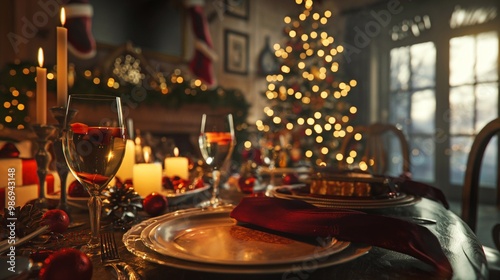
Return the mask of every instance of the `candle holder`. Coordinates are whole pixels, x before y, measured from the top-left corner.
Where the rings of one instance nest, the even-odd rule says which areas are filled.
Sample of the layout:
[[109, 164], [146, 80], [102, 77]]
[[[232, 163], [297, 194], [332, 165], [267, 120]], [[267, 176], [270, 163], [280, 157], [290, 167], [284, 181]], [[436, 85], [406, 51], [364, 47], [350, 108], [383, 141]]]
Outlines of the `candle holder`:
[[[52, 107], [51, 112], [54, 118], [57, 120], [58, 124], [56, 125], [57, 131], [56, 136], [53, 142], [53, 146], [56, 162], [56, 169], [60, 179], [61, 184], [59, 204], [58, 204], [57, 208], [63, 210], [69, 215], [70, 213], [70, 208], [67, 202], [67, 188], [66, 190], [67, 177], [69, 170], [63, 153], [62, 144], [62, 138], [64, 130], [64, 124], [66, 116], [66, 107]], [[68, 110], [68, 121], [72, 119], [76, 115], [76, 110]]]
[[56, 129], [54, 126], [48, 125], [35, 124], [31, 126], [37, 137], [36, 141], [38, 144], [38, 150], [35, 156], [35, 159], [37, 163], [37, 173], [39, 180], [39, 196], [35, 203], [35, 207], [44, 210], [48, 209], [48, 202], [45, 196], [45, 181], [49, 163], [50, 161], [50, 156], [47, 150], [47, 145], [49, 141], [49, 137], [54, 133]]

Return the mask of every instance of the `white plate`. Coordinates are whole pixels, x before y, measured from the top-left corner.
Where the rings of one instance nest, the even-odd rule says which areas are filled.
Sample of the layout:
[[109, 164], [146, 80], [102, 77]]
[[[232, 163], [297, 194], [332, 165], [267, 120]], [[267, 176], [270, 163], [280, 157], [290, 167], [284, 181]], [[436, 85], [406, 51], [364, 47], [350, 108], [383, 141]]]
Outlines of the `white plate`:
[[349, 246], [349, 242], [340, 241], [335, 239], [313, 240], [296, 240], [239, 225], [229, 215], [233, 207], [227, 207], [213, 211], [206, 211], [191, 212], [162, 218], [146, 227], [141, 234], [141, 238], [144, 244], [152, 250], [164, 255], [189, 261], [228, 265], [267, 265], [306, 261], [323, 257], [340, 252]]
[[[160, 193], [164, 195], [167, 198], [169, 206], [175, 206], [183, 203], [194, 197], [194, 196], [203, 192], [209, 189], [210, 185], [206, 184], [203, 187], [190, 190], [183, 193], [178, 193], [170, 192], [166, 190], [162, 190]], [[67, 195], [67, 201], [68, 205], [84, 210], [88, 210], [87, 203], [90, 197], [74, 197]], [[60, 191], [53, 193], [45, 195], [48, 199], [59, 200], [60, 198]]]
[[[295, 263], [268, 265], [228, 265], [212, 264], [200, 262], [193, 262], [163, 255], [145, 246], [141, 238], [141, 234], [145, 228], [161, 219], [185, 214], [186, 213], [197, 213], [201, 209], [188, 209], [186, 210], [181, 210], [158, 217], [147, 220], [135, 225], [123, 235], [123, 242], [128, 251], [140, 258], [155, 263], [181, 269], [215, 273], [261, 274], [278, 273], [300, 273], [303, 269], [301, 262]], [[369, 252], [371, 246], [353, 243], [351, 243], [347, 248], [337, 253], [313, 261], [307, 262], [307, 268], [313, 270], [343, 263], [353, 260]]]
[[385, 198], [375, 199], [346, 197], [345, 199], [328, 197], [312, 196], [305, 194], [300, 194], [296, 192], [289, 192], [286, 190], [292, 190], [304, 187], [303, 183], [302, 185], [286, 185], [273, 188], [270, 192], [270, 195], [276, 197], [286, 199], [293, 199], [302, 200], [318, 207], [331, 208], [369, 209], [384, 208], [398, 206], [405, 206], [414, 204], [419, 199], [415, 196], [401, 193], [396, 197], [392, 198]]

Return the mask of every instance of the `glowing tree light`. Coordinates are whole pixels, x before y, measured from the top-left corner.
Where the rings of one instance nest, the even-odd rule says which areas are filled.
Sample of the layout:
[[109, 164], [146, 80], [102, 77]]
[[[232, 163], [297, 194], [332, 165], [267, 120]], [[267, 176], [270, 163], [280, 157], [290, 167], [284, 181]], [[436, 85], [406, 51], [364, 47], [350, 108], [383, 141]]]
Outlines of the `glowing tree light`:
[[285, 165], [297, 164], [306, 162], [314, 166], [335, 165], [338, 161], [337, 152], [343, 136], [353, 128], [349, 124], [358, 109], [344, 100], [357, 82], [353, 80], [342, 81], [340, 72], [341, 54], [344, 49], [327, 30], [327, 26], [331, 25], [332, 15], [331, 10], [316, 11], [312, 1], [295, 0], [297, 4], [303, 6], [304, 10], [295, 17], [288, 16], [284, 18], [285, 25], [284, 30], [285, 38], [284, 43], [273, 45], [275, 55], [281, 64], [279, 73], [265, 77], [269, 85], [263, 95], [268, 99], [268, 106], [264, 107], [265, 118], [256, 123], [257, 129], [266, 135], [266, 146], [271, 147], [279, 146], [280, 152], [288, 150], [289, 159]]

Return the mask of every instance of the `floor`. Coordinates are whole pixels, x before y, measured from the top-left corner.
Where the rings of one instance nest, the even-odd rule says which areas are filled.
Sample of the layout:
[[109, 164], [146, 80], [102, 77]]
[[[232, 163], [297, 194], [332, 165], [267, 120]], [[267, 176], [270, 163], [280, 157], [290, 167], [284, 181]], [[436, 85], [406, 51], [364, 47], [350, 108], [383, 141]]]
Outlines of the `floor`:
[[[500, 212], [495, 205], [491, 204], [482, 204], [479, 209], [478, 214], [477, 234], [480, 241], [486, 246], [494, 248], [495, 246], [493, 242], [492, 235], [492, 229], [493, 225], [500, 222]], [[450, 205], [450, 210], [459, 216], [460, 216], [460, 202], [449, 201]]]

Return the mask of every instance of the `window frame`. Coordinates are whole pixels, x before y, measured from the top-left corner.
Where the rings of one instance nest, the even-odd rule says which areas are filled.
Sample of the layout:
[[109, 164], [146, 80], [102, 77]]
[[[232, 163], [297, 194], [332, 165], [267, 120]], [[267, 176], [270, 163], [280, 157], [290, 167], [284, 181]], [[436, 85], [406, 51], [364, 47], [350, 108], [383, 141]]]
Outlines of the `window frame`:
[[[376, 73], [387, 73], [373, 76], [370, 84], [377, 84], [378, 99], [370, 101], [377, 103], [370, 108], [377, 108], [377, 119], [388, 122], [390, 113], [390, 96], [391, 92], [390, 85], [390, 53], [391, 49], [430, 41], [434, 42], [436, 50], [436, 83], [435, 88], [436, 92], [435, 143], [434, 169], [435, 177], [434, 182], [429, 182], [442, 190], [449, 199], [457, 200], [461, 199], [462, 186], [451, 184], [450, 175], [450, 158], [449, 154], [450, 142], [450, 128], [448, 120], [444, 116], [450, 107], [449, 100], [450, 87], [449, 83], [450, 39], [457, 37], [477, 34], [490, 31], [496, 31], [500, 40], [500, 16], [486, 23], [472, 26], [465, 26], [452, 29], [449, 24], [449, 20], [456, 5], [466, 6], [495, 5], [500, 13], [500, 5], [492, 0], [484, 0], [479, 3], [472, 3], [464, 1], [442, 1], [438, 2], [430, 1], [420, 1], [416, 3], [405, 3], [405, 9], [399, 14], [393, 16], [390, 24], [385, 28], [389, 29], [395, 24], [406, 18], [411, 18], [417, 15], [427, 14], [431, 17], [432, 28], [421, 33], [419, 37], [410, 36], [400, 41], [392, 41], [389, 33], [378, 36], [374, 42], [376, 50], [371, 57], [371, 69], [378, 69]], [[496, 189], [486, 189], [482, 188], [480, 197], [481, 201], [492, 202]], [[497, 62], [497, 71], [500, 72], [500, 57]], [[497, 167], [500, 168], [500, 157], [497, 157]], [[500, 101], [497, 107], [500, 117]]]

